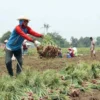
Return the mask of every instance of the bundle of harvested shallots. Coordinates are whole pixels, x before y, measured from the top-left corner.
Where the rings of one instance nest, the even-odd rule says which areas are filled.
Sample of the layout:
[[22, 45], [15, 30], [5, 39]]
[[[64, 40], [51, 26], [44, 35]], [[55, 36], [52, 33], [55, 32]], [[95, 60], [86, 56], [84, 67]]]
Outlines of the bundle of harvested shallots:
[[55, 58], [58, 54], [59, 52], [59, 48], [55, 46], [50, 45], [46, 46], [43, 46], [41, 45], [37, 47], [37, 51], [41, 59], [41, 57], [51, 58]]

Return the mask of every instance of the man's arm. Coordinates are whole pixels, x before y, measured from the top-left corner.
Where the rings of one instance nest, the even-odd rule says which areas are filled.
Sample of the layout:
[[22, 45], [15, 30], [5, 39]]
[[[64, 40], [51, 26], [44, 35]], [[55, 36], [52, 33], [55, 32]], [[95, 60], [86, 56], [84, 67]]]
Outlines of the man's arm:
[[43, 37], [43, 35], [38, 33], [34, 31], [29, 27], [28, 28], [28, 33], [36, 37]]
[[95, 48], [95, 43], [93, 43], [93, 51]]
[[15, 29], [18, 34], [27, 40], [33, 42], [33, 39], [31, 38], [27, 35], [21, 30], [20, 26], [17, 26]]
[[95, 43], [96, 42], [92, 41], [92, 51], [94, 51], [95, 47]]

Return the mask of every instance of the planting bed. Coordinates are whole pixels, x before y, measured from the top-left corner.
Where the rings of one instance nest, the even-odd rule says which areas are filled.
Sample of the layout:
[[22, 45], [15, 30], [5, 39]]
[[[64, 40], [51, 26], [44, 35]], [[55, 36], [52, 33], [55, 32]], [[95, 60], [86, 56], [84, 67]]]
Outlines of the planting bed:
[[[31, 68], [31, 70], [36, 70], [42, 72], [40, 71], [45, 71], [49, 69], [53, 69], [57, 71], [56, 72], [62, 69], [62, 68], [67, 66], [70, 65], [75, 64], [73, 65], [78, 64], [80, 64], [84, 62], [85, 63], [90, 65], [95, 64], [100, 64], [100, 52], [98, 52], [96, 58], [91, 58], [90, 55], [81, 56], [67, 59], [66, 56], [63, 56], [63, 58], [58, 58], [48, 59], [42, 58], [41, 60], [38, 56], [32, 55], [31, 56], [25, 55], [23, 59], [23, 71], [27, 68]], [[77, 92], [76, 95], [71, 95], [70, 93], [69, 98], [72, 100], [100, 100], [100, 90], [93, 89], [91, 92], [79, 92], [77, 96]], [[0, 60], [0, 76], [4, 75], [8, 72], [6, 70], [4, 57], [1, 57]], [[13, 61], [13, 67], [15, 73], [16, 64], [17, 62], [15, 61], [17, 60]], [[98, 79], [99, 81], [100, 76]], [[43, 99], [46, 100], [48, 99]], [[55, 100], [57, 100], [56, 98]]]

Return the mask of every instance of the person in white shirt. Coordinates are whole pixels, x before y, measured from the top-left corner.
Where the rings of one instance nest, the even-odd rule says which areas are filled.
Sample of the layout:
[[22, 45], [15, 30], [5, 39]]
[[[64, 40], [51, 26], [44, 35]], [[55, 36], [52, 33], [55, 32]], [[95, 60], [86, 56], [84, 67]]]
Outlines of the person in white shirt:
[[95, 42], [91, 36], [90, 38], [91, 44], [90, 49], [91, 57], [96, 57], [95, 48]]
[[[7, 38], [4, 42], [5, 43], [4, 52], [6, 49], [6, 43], [8, 42]], [[12, 59], [12, 61], [17, 59], [15, 58], [14, 54], [11, 59]]]

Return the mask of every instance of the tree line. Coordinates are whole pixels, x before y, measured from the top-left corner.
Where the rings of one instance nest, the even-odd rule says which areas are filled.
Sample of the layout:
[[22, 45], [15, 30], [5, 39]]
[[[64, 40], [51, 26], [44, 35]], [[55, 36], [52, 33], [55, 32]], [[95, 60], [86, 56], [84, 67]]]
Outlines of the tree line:
[[[89, 47], [90, 45], [90, 39], [89, 38], [91, 37], [81, 37], [78, 39], [73, 36], [70, 38], [70, 42], [66, 40], [68, 39], [65, 39], [68, 37], [64, 38], [60, 35], [58, 34], [60, 33], [54, 32], [52, 33], [47, 33], [46, 35], [50, 36], [53, 42], [58, 46], [63, 48], [72, 46], [75, 47]], [[0, 43], [4, 43], [4, 40], [8, 39], [11, 33], [10, 31], [6, 31], [8, 32], [4, 33], [0, 39]], [[100, 46], [100, 37], [98, 37], [94, 40], [96, 40], [96, 46]]]

